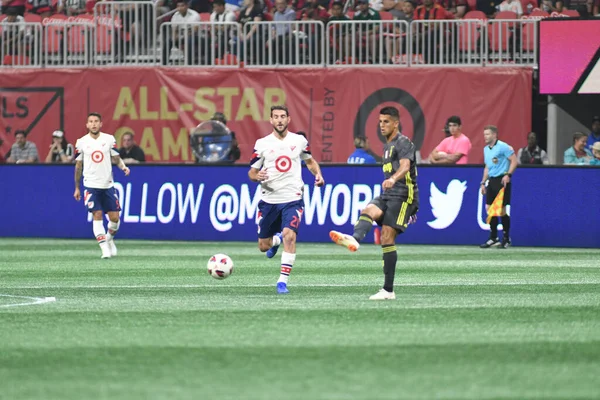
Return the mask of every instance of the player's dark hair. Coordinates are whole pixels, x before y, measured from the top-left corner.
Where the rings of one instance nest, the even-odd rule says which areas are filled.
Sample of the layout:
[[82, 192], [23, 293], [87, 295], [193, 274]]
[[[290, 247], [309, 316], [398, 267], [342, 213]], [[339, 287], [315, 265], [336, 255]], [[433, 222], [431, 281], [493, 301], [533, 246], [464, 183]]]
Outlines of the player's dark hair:
[[488, 125], [484, 127], [484, 131], [486, 130], [490, 130], [492, 133], [497, 134], [498, 134], [498, 128], [494, 125]]
[[87, 118], [89, 119], [89, 117], [96, 117], [101, 121], [102, 121], [102, 117], [101, 114], [100, 114], [96, 112], [92, 112], [88, 114]]
[[289, 113], [288, 108], [284, 105], [273, 105], [270, 110], [271, 112], [271, 117], [273, 112], [274, 111], [276, 110], [285, 111], [287, 116], [289, 117]]
[[447, 123], [448, 124], [453, 123], [459, 125], [459, 126], [462, 125], [461, 119], [460, 117], [455, 115], [448, 118]]
[[15, 139], [17, 135], [21, 134], [25, 137], [27, 137], [27, 136], [26, 132], [21, 130], [17, 130], [16, 132], [15, 130], [14, 137], [15, 135]]
[[186, 5], [188, 5], [188, 1], [186, 0], [177, 0], [176, 3], [176, 5], [182, 3]]
[[381, 109], [380, 112], [381, 115], [386, 115], [390, 116], [395, 119], [399, 121], [400, 117], [398, 109], [394, 107], [389, 106]]
[[332, 4], [332, 8], [336, 6], [340, 6], [338, 7], [343, 8], [344, 4], [342, 1], [334, 1]]
[[579, 140], [584, 137], [587, 138], [588, 136], [587, 134], [579, 132], [575, 132], [573, 136], [573, 144], [574, 144]]
[[213, 5], [225, 6], [225, 1], [223, 0], [214, 0], [213, 3]]

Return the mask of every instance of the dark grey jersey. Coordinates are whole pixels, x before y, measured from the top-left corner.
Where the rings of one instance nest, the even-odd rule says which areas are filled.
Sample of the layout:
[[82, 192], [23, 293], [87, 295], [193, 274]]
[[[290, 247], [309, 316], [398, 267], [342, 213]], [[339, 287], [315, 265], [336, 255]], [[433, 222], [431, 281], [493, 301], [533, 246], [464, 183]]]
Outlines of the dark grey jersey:
[[416, 165], [416, 150], [415, 146], [409, 138], [399, 133], [393, 140], [384, 145], [383, 164], [383, 170], [386, 180], [394, 175], [400, 167], [400, 159], [406, 159], [410, 160], [410, 169], [403, 178], [396, 182], [392, 188], [385, 190], [382, 196], [386, 198], [397, 198], [405, 200], [410, 204], [414, 201], [418, 202], [417, 172]]

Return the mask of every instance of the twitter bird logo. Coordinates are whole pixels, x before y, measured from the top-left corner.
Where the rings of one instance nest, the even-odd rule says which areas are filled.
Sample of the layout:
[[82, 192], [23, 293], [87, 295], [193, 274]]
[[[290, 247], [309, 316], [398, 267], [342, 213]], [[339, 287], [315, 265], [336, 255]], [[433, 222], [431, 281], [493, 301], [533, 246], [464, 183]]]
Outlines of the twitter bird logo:
[[454, 222], [458, 215], [462, 206], [464, 192], [467, 188], [466, 181], [461, 182], [460, 180], [454, 179], [448, 185], [445, 193], [441, 192], [432, 181], [430, 188], [430, 204], [432, 208], [432, 213], [436, 219], [426, 223], [432, 228], [438, 230], [444, 229], [448, 227]]

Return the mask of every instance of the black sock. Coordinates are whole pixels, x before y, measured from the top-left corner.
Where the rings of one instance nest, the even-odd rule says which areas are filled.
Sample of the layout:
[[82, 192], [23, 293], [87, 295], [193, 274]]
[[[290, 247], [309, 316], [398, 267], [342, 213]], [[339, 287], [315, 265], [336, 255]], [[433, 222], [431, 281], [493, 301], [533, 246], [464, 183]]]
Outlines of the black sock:
[[389, 292], [393, 292], [393, 287], [397, 260], [397, 256], [396, 245], [382, 245], [383, 255], [383, 264], [384, 262], [383, 270], [385, 278], [383, 289]]
[[505, 215], [500, 218], [502, 219], [503, 231], [504, 239], [507, 240], [510, 238], [510, 216], [506, 215]]
[[493, 239], [497, 239], [498, 235], [498, 231], [497, 226], [498, 228], [498, 218], [496, 217], [492, 217], [492, 219], [490, 222], [490, 238]]
[[361, 242], [369, 231], [370, 231], [372, 227], [373, 221], [367, 214], [361, 214], [357, 222], [355, 223], [353, 237], [359, 242]]

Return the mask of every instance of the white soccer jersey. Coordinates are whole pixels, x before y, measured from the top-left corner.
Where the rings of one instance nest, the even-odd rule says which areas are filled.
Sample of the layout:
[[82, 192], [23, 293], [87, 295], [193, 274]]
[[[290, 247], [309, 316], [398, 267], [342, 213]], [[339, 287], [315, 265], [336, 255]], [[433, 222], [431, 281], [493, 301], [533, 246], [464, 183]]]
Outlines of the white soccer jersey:
[[114, 136], [101, 132], [98, 138], [94, 139], [88, 134], [76, 141], [76, 161], [83, 161], [83, 180], [84, 186], [89, 188], [104, 189], [113, 187], [112, 161], [110, 157], [120, 155], [116, 149], [116, 141]]
[[256, 141], [250, 165], [253, 168], [266, 170], [269, 179], [261, 183], [262, 200], [271, 204], [278, 204], [292, 202], [302, 199], [302, 195], [304, 183], [302, 179], [302, 161], [312, 158], [308, 142], [304, 136], [289, 132], [284, 139], [280, 139], [273, 133]]

